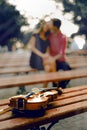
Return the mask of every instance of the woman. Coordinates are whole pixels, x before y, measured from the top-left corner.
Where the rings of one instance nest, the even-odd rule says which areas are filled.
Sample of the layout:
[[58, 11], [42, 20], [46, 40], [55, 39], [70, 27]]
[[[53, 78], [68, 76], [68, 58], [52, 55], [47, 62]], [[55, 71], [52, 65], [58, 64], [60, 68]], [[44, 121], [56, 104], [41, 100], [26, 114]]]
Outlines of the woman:
[[[47, 72], [55, 71], [54, 70], [52, 66], [54, 65], [49, 64], [49, 60], [48, 60], [50, 56], [49, 53], [49, 44], [48, 37], [50, 33], [48, 26], [48, 24], [44, 21], [43, 20], [40, 24], [40, 28], [38, 32], [33, 34], [33, 36], [31, 38], [29, 43], [27, 44], [29, 45], [28, 48], [32, 51], [30, 59], [30, 66], [33, 68], [40, 70], [45, 70]], [[47, 83], [44, 83], [43, 87], [47, 87]]]
[[30, 59], [30, 66], [33, 68], [40, 70], [44, 70], [43, 60], [49, 56], [49, 43], [48, 39], [47, 39], [50, 32], [49, 33], [49, 29], [47, 23], [44, 21], [43, 20], [40, 24], [40, 28], [38, 32], [33, 34], [28, 44], [28, 48], [32, 51]]

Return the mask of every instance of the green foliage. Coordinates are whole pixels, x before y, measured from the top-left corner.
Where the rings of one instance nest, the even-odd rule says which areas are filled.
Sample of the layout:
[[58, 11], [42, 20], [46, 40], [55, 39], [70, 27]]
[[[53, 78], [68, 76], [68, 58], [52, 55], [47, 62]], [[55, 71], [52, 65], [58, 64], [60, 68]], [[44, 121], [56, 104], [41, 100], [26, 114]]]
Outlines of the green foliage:
[[23, 32], [20, 31], [20, 30], [23, 25], [27, 25], [26, 19], [19, 13], [20, 12], [16, 10], [15, 6], [11, 5], [4, 0], [0, 0], [0, 45], [5, 46], [3, 45], [8, 45], [12, 39], [21, 39], [22, 35], [23, 37]]
[[[87, 0], [61, 0], [62, 4], [63, 2], [64, 9], [64, 13], [71, 13], [71, 11], [74, 15], [73, 18], [73, 22], [79, 26], [79, 31], [75, 34], [72, 36], [77, 35], [83, 35], [83, 33], [86, 37], [87, 39], [87, 26], [86, 28], [87, 24]], [[57, 2], [59, 2], [59, 0], [54, 0]]]

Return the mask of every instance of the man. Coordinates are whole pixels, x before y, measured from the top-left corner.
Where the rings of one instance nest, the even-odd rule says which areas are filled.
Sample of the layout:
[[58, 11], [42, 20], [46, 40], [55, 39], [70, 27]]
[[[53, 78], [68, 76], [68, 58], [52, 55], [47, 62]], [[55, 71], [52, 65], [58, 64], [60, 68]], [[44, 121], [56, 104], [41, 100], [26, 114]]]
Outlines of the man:
[[[66, 36], [61, 33], [60, 29], [61, 25], [61, 21], [58, 19], [52, 19], [50, 22], [50, 27], [49, 25], [51, 32], [51, 33], [49, 37], [50, 45], [50, 53], [51, 57], [50, 62], [52, 62], [56, 61], [56, 70], [62, 70], [66, 71], [64, 70], [69, 70], [71, 69], [67, 62], [66, 63], [65, 56], [65, 52], [67, 44]], [[58, 85], [54, 83], [53, 84], [54, 87], [58, 86], [64, 88], [66, 88], [66, 84], [67, 85], [69, 81], [60, 81]]]

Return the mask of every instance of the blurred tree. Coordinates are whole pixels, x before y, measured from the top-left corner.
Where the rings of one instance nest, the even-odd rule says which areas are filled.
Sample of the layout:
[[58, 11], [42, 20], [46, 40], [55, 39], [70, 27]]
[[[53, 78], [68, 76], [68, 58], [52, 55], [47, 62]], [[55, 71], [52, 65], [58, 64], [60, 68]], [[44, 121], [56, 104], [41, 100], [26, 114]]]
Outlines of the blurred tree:
[[73, 14], [73, 18], [72, 19], [76, 25], [77, 24], [79, 27], [79, 29], [77, 33], [72, 35], [72, 37], [76, 35], [85, 35], [87, 40], [87, 0], [54, 0], [57, 2], [62, 2], [64, 7], [63, 13], [64, 12], [65, 13], [69, 13]]
[[24, 34], [25, 33], [21, 32], [21, 28], [24, 24], [24, 26], [27, 25], [27, 22], [25, 18], [23, 18], [25, 17], [21, 15], [19, 11], [16, 10], [15, 6], [11, 5], [10, 4], [5, 1], [7, 0], [0, 0], [0, 45], [2, 46], [6, 45], [11, 46], [11, 44], [13, 44], [14, 40], [13, 41], [12, 43], [12, 38], [13, 39], [17, 39], [18, 39], [18, 40], [22, 38]]

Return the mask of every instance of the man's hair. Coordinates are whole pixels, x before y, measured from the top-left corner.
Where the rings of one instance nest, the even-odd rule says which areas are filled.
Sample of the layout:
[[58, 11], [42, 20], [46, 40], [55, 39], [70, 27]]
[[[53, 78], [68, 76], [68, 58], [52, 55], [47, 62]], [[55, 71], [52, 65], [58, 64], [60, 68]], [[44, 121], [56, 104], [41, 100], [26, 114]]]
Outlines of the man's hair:
[[61, 20], [56, 18], [54, 18], [53, 20], [52, 18], [53, 26], [55, 26], [59, 29], [61, 25]]

